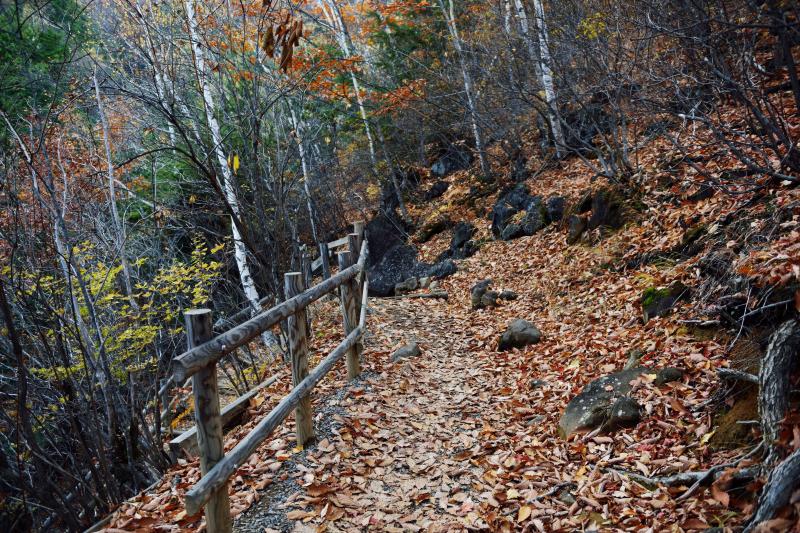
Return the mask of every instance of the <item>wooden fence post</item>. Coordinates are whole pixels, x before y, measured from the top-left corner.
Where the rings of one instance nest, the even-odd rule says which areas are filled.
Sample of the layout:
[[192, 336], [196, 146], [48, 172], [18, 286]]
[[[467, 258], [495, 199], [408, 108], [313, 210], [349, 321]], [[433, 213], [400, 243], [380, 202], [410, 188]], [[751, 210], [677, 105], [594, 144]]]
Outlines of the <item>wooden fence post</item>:
[[[353, 278], [349, 283], [354, 296], [356, 313], [356, 317], [360, 317], [361, 309], [363, 280], [365, 277], [365, 272], [361, 276], [361, 283], [357, 278]], [[359, 259], [362, 239], [359, 233], [352, 233], [348, 235], [348, 242], [351, 253], [351, 264], [356, 264]], [[363, 352], [363, 343], [360, 339], [355, 346], [359, 361]], [[354, 226], [356, 226], [360, 223], [355, 223]]]
[[[345, 334], [347, 335], [358, 326], [358, 315], [356, 309], [355, 295], [353, 289], [353, 285], [350, 281], [340, 285], [340, 295]], [[347, 371], [349, 380], [357, 378], [360, 374], [360, 356], [356, 345], [347, 351]], [[351, 252], [338, 252], [338, 264], [340, 272], [352, 265]]]
[[[223, 431], [220, 414], [216, 363], [211, 363], [192, 376], [192, 388], [194, 397], [198, 447], [200, 451], [200, 461], [201, 471], [204, 476], [224, 456]], [[209, 533], [226, 533], [232, 531], [228, 486], [226, 482], [211, 498], [205, 506], [206, 525]], [[213, 336], [212, 312], [208, 309], [196, 309], [185, 312], [185, 319], [188, 350], [209, 341]]]
[[322, 275], [324, 281], [330, 278], [329, 253], [328, 244], [327, 242], [323, 242], [319, 244], [321, 263]]
[[[293, 315], [288, 317], [288, 332], [291, 357], [292, 379], [293, 386], [297, 386], [304, 379], [308, 376], [308, 351], [306, 321], [306, 309], [301, 309]], [[302, 398], [295, 409], [297, 445], [303, 445], [314, 437], [311, 397], [310, 393]], [[286, 299], [291, 298], [303, 292], [304, 288], [302, 276], [298, 271], [284, 274]]]
[[358, 236], [358, 253], [360, 253], [361, 246], [363, 242], [364, 238], [365, 230], [365, 224], [363, 220], [353, 222], [354, 233]]

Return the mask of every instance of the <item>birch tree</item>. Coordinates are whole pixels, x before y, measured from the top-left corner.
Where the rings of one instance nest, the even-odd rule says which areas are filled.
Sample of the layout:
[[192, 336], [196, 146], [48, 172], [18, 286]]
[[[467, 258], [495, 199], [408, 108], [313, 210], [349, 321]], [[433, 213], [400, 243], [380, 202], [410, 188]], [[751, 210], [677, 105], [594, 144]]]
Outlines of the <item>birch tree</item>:
[[472, 78], [465, 58], [461, 40], [455, 20], [453, 0], [450, 0], [447, 7], [444, 0], [437, 0], [446, 22], [450, 36], [458, 58], [463, 81], [468, 110], [470, 116], [473, 133], [482, 173], [485, 178], [489, 178], [491, 173], [490, 167], [486, 156], [477, 107], [477, 103]]
[[218, 169], [222, 176], [222, 188], [227, 202], [231, 211], [231, 228], [234, 245], [235, 260], [239, 271], [241, 286], [247, 300], [255, 314], [261, 310], [260, 298], [253, 279], [248, 262], [246, 246], [242, 239], [240, 227], [241, 212], [235, 188], [233, 172], [229, 165], [224, 149], [224, 144], [216, 114], [216, 107], [206, 68], [205, 54], [202, 46], [196, 17], [194, 0], [184, 1], [194, 62], [194, 67], [202, 95], [206, 120], [210, 131], [213, 148], [217, 161]]

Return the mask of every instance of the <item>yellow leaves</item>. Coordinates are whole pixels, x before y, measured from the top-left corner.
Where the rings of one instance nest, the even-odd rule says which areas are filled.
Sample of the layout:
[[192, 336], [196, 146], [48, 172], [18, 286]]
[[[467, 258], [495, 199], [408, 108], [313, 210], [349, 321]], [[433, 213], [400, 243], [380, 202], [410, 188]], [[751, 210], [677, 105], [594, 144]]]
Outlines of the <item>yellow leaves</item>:
[[530, 517], [532, 512], [532, 508], [527, 505], [523, 505], [519, 510], [517, 516], [517, 522], [520, 523], [526, 521]]
[[521, 496], [517, 489], [512, 488], [507, 490], [506, 495], [507, 499], [511, 500], [512, 499], [517, 499]]
[[238, 154], [228, 155], [227, 161], [228, 167], [232, 169], [235, 175], [240, 167], [240, 162]]
[[597, 39], [602, 36], [606, 35], [607, 31], [607, 27], [604, 21], [601, 13], [597, 12], [584, 18], [578, 25], [578, 35], [586, 39], [593, 40]]

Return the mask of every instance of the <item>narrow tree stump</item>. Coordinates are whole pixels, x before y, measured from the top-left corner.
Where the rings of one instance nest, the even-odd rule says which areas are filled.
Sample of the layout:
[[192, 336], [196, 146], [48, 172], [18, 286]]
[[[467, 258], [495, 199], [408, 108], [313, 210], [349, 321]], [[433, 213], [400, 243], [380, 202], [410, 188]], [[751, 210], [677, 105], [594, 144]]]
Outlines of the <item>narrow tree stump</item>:
[[[195, 414], [201, 471], [203, 476], [216, 465], [224, 456], [223, 435], [218, 390], [216, 362], [201, 369], [192, 376], [192, 385], [195, 407]], [[228, 532], [232, 531], [228, 487], [227, 482], [211, 497], [205, 507], [207, 528], [210, 533]], [[196, 309], [185, 312], [185, 318], [188, 350], [209, 341], [213, 336], [212, 312], [208, 309]]]
[[[291, 357], [292, 379], [293, 386], [296, 386], [308, 376], [308, 348], [306, 322], [306, 309], [301, 309], [292, 316], [288, 317], [288, 332]], [[297, 445], [303, 445], [314, 438], [312, 406], [310, 393], [302, 398], [295, 409]], [[302, 275], [298, 272], [284, 274], [285, 282], [285, 293], [287, 299], [296, 296], [304, 291]]]
[[[355, 329], [358, 324], [358, 315], [353, 287], [355, 281], [350, 281], [340, 285], [340, 297], [344, 326], [345, 335], [349, 335]], [[360, 354], [357, 344], [348, 350], [347, 355], [347, 367], [348, 379], [352, 380], [356, 378], [360, 375]], [[351, 252], [347, 251], [338, 253], [338, 263], [340, 271], [352, 265]]]

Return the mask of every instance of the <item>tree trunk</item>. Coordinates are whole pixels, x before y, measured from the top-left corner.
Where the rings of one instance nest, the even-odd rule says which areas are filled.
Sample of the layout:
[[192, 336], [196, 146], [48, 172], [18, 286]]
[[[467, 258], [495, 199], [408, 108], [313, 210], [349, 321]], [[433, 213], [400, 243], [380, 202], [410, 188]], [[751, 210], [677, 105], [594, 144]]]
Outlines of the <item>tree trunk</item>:
[[551, 58], [548, 39], [545, 15], [542, 0], [533, 0], [534, 8], [536, 16], [540, 56], [540, 72], [541, 82], [544, 89], [546, 102], [557, 156], [562, 157], [565, 145], [563, 133], [561, 127], [555, 88], [553, 80], [553, 73], [551, 67]]
[[455, 21], [453, 1], [449, 0], [449, 10], [445, 5], [443, 0], [439, 0], [439, 5], [446, 22], [458, 57], [464, 85], [468, 109], [470, 115], [472, 128], [478, 154], [482, 174], [484, 178], [488, 179], [491, 175], [491, 170], [486, 156], [479, 119], [476, 100], [474, 92], [473, 82], [464, 55], [461, 41]]

